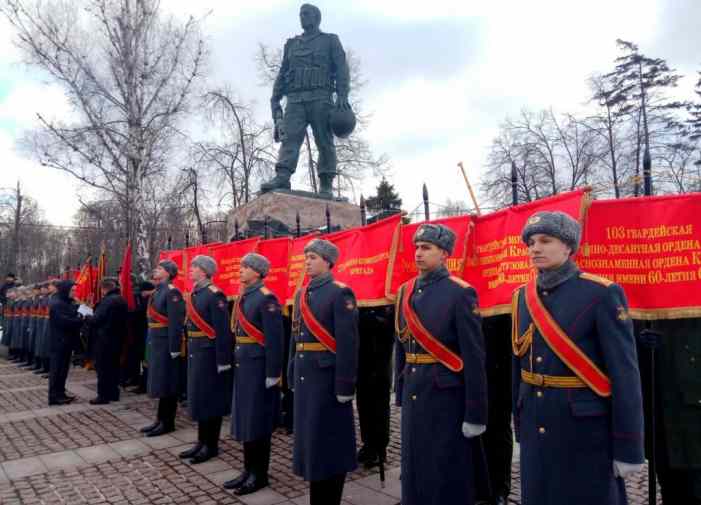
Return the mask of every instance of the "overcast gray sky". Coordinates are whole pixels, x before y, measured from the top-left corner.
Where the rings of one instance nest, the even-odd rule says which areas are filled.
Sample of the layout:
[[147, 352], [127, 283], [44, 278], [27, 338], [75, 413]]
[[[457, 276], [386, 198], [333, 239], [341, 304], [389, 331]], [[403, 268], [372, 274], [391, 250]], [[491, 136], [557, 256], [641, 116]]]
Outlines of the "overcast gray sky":
[[[672, 67], [685, 75], [681, 92], [690, 98], [701, 64], [701, 0], [592, 0], [585, 2], [569, 0], [524, 2], [520, 0], [464, 1], [325, 0], [316, 2], [323, 14], [322, 30], [339, 34], [343, 45], [358, 56], [368, 82], [362, 98], [372, 117], [368, 137], [375, 152], [389, 155], [392, 167], [391, 180], [399, 191], [407, 211], [419, 205], [422, 183], [427, 182], [432, 201], [440, 203], [447, 198], [466, 200], [467, 190], [455, 164], [462, 159], [474, 186], [478, 185], [488, 147], [504, 117], [517, 115], [523, 107], [534, 109], [551, 107], [560, 112], [581, 110], [587, 98], [586, 78], [593, 73], [610, 69], [616, 56], [615, 38], [634, 41], [649, 56], [666, 58]], [[243, 99], [254, 101], [261, 119], [268, 117], [270, 88], [259, 86], [254, 59], [259, 42], [278, 49], [288, 37], [299, 33], [298, 10], [302, 3], [279, 0], [162, 0], [163, 8], [178, 16], [209, 14], [203, 23], [211, 52], [211, 85], [229, 84]], [[28, 194], [38, 199], [50, 222], [69, 225], [77, 206], [77, 186], [69, 176], [39, 166], [16, 149], [15, 142], [24, 129], [34, 127], [36, 111], [61, 116], [70, 112], [60, 89], [38, 80], [35, 73], [18, 65], [19, 56], [11, 44], [12, 34], [3, 19], [0, 23], [0, 187], [13, 186], [19, 178]], [[363, 183], [364, 194], [370, 194], [378, 181], [369, 179]]]

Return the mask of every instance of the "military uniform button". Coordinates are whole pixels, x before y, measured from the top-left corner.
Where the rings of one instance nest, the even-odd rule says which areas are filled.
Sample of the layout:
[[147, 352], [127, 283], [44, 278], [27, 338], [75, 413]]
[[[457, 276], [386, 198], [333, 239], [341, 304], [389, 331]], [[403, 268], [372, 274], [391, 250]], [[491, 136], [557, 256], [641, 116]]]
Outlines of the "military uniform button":
[[543, 360], [543, 358], [539, 356], [536, 358], [536, 362], [539, 363], [541, 363]]
[[236, 367], [238, 368], [240, 366], [239, 363], [236, 363], [235, 366]]
[[416, 395], [412, 395], [411, 398], [412, 400], [416, 400], [417, 398], [417, 396]]
[[543, 392], [541, 391], [537, 391], [536, 393], [537, 397], [541, 398], [543, 396]]
[[235, 350], [239, 350], [240, 348], [241, 347], [237, 345], [236, 347], [235, 345]]
[[306, 379], [303, 377], [304, 376], [300, 377], [300, 381], [304, 381]]
[[417, 289], [418, 293], [422, 293], [422, 289], [418, 289], [418, 291]]
[[691, 357], [690, 360], [691, 363], [694, 363], [695, 361], [695, 357]]
[[539, 431], [540, 434], [544, 434], [546, 431], [544, 427], [540, 427], [538, 431]]
[[414, 367], [413, 366], [411, 370], [413, 374], [415, 371], [416, 373], [416, 368]]
[[547, 297], [548, 293], [547, 291], [543, 291], [542, 293], [545, 297], [546, 295]]
[[299, 354], [299, 357], [302, 358], [304, 357], [304, 354]]

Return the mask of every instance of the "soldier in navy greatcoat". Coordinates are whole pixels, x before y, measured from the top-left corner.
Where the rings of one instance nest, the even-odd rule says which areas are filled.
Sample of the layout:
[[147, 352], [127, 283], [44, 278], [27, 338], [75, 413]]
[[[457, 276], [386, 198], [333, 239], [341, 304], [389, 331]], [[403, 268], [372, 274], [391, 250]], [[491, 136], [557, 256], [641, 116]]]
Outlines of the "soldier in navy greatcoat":
[[185, 304], [182, 294], [172, 283], [178, 273], [178, 266], [172, 260], [164, 260], [159, 263], [153, 272], [153, 279], [157, 286], [155, 291], [150, 295], [147, 306], [149, 371], [148, 375], [147, 390], [150, 397], [159, 399], [156, 422], [139, 430], [149, 437], [159, 436], [174, 431], [179, 388], [181, 344], [183, 336], [186, 313]]
[[420, 275], [400, 288], [396, 308], [397, 358], [397, 402], [402, 406], [401, 427], [402, 452], [401, 465], [402, 505], [472, 505], [478, 498], [487, 498], [487, 492], [482, 490], [486, 480], [486, 465], [479, 436], [485, 431], [487, 422], [487, 392], [484, 343], [476, 291], [461, 279], [451, 276], [444, 263], [453, 250], [455, 236], [451, 229], [441, 225], [426, 224], [419, 227], [414, 237], [416, 248], [415, 259]]
[[579, 246], [580, 226], [574, 219], [561, 212], [540, 212], [530, 217], [521, 234], [538, 276], [513, 294], [513, 407], [516, 435], [520, 443], [521, 493], [523, 505], [619, 505], [627, 503], [624, 481], [625, 476], [640, 469], [643, 462], [643, 418], [640, 380], [632, 326], [624, 293], [619, 286], [603, 278], [581, 272], [571, 258]]
[[198, 423], [198, 442], [193, 448], [179, 454], [181, 458], [191, 458], [191, 463], [195, 464], [202, 463], [218, 455], [218, 445], [222, 422], [222, 418], [230, 413], [232, 380], [233, 340], [229, 326], [229, 311], [226, 297], [223, 292], [212, 283], [211, 279], [217, 268], [215, 260], [208, 256], [200, 255], [191, 260], [190, 277], [194, 284], [192, 292], [186, 300], [187, 312], [188, 359], [187, 368], [187, 388], [188, 408], [192, 420]]
[[242, 258], [240, 268], [240, 282], [244, 290], [234, 308], [231, 325], [235, 335], [235, 359], [231, 427], [231, 437], [243, 443], [244, 455], [244, 470], [240, 476], [223, 484], [226, 489], [236, 489], [235, 494], [240, 495], [250, 494], [268, 485], [268, 474], [271, 446], [271, 439], [280, 410], [280, 384], [284, 333], [280, 305], [276, 297], [264, 284], [264, 279], [270, 268], [268, 258], [251, 252]]
[[316, 238], [305, 246], [305, 272], [311, 279], [308, 286], [299, 290], [295, 296], [288, 376], [294, 392], [294, 431], [293, 472], [310, 482], [310, 505], [340, 505], [346, 474], [357, 468], [354, 418], [352, 402], [355, 391], [358, 359], [358, 309], [353, 291], [344, 284], [334, 281], [331, 269], [338, 259], [339, 252], [334, 244]]

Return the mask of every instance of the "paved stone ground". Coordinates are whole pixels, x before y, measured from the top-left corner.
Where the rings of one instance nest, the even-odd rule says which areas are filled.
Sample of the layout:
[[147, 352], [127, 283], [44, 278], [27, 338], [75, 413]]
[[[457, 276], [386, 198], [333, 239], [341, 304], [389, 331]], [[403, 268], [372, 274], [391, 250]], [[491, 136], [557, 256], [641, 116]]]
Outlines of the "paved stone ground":
[[[72, 405], [47, 408], [46, 381], [0, 358], [0, 505], [102, 504], [135, 505], [158, 504], [181, 504], [305, 505], [309, 503], [308, 485], [291, 473], [292, 438], [283, 431], [275, 432], [272, 448], [270, 487], [255, 494], [240, 498], [221, 488], [223, 482], [238, 475], [243, 466], [241, 445], [228, 437], [228, 420], [224, 423], [219, 457], [204, 464], [193, 466], [179, 459], [177, 453], [190, 446], [196, 438], [196, 428], [183, 409], [179, 407], [175, 433], [151, 439], [141, 436], [137, 428], [150, 423], [155, 413], [155, 402], [144, 396], [123, 392], [122, 401], [104, 406], [90, 406], [86, 400], [95, 396], [95, 373], [74, 368], [70, 371], [68, 389], [79, 398]], [[388, 451], [386, 487], [381, 487], [377, 473], [361, 470], [349, 475], [344, 494], [344, 505], [395, 505], [400, 499], [399, 464], [400, 453], [399, 432], [399, 410], [392, 408], [392, 437]], [[630, 505], [647, 505], [647, 474], [643, 472], [628, 483]], [[519, 504], [519, 469], [517, 458], [513, 467], [514, 482], [511, 503]]]

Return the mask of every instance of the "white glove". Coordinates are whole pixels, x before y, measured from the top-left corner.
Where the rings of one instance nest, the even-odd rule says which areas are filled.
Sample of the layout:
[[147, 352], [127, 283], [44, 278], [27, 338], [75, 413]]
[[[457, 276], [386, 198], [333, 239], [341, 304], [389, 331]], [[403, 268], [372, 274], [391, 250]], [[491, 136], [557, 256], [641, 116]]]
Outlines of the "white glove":
[[353, 395], [349, 396], [345, 396], [337, 395], [337, 398], [338, 402], [342, 403], [346, 403], [352, 400], [353, 400], [354, 396]]
[[231, 369], [232, 368], [231, 365], [217, 365], [217, 372], [220, 373]]
[[613, 463], [613, 468], [614, 476], [617, 477], [624, 478], [634, 473], [640, 472], [643, 468], [643, 464], [632, 464], [614, 460]]
[[268, 377], [265, 381], [265, 387], [268, 389], [278, 384], [280, 380], [281, 379]]
[[462, 427], [462, 431], [463, 435], [467, 438], [472, 438], [478, 436], [482, 434], [486, 431], [486, 425], [480, 425], [463, 422]]
[[180, 353], [178, 352], [171, 352], [170, 355], [172, 359], [174, 359], [180, 357]]

